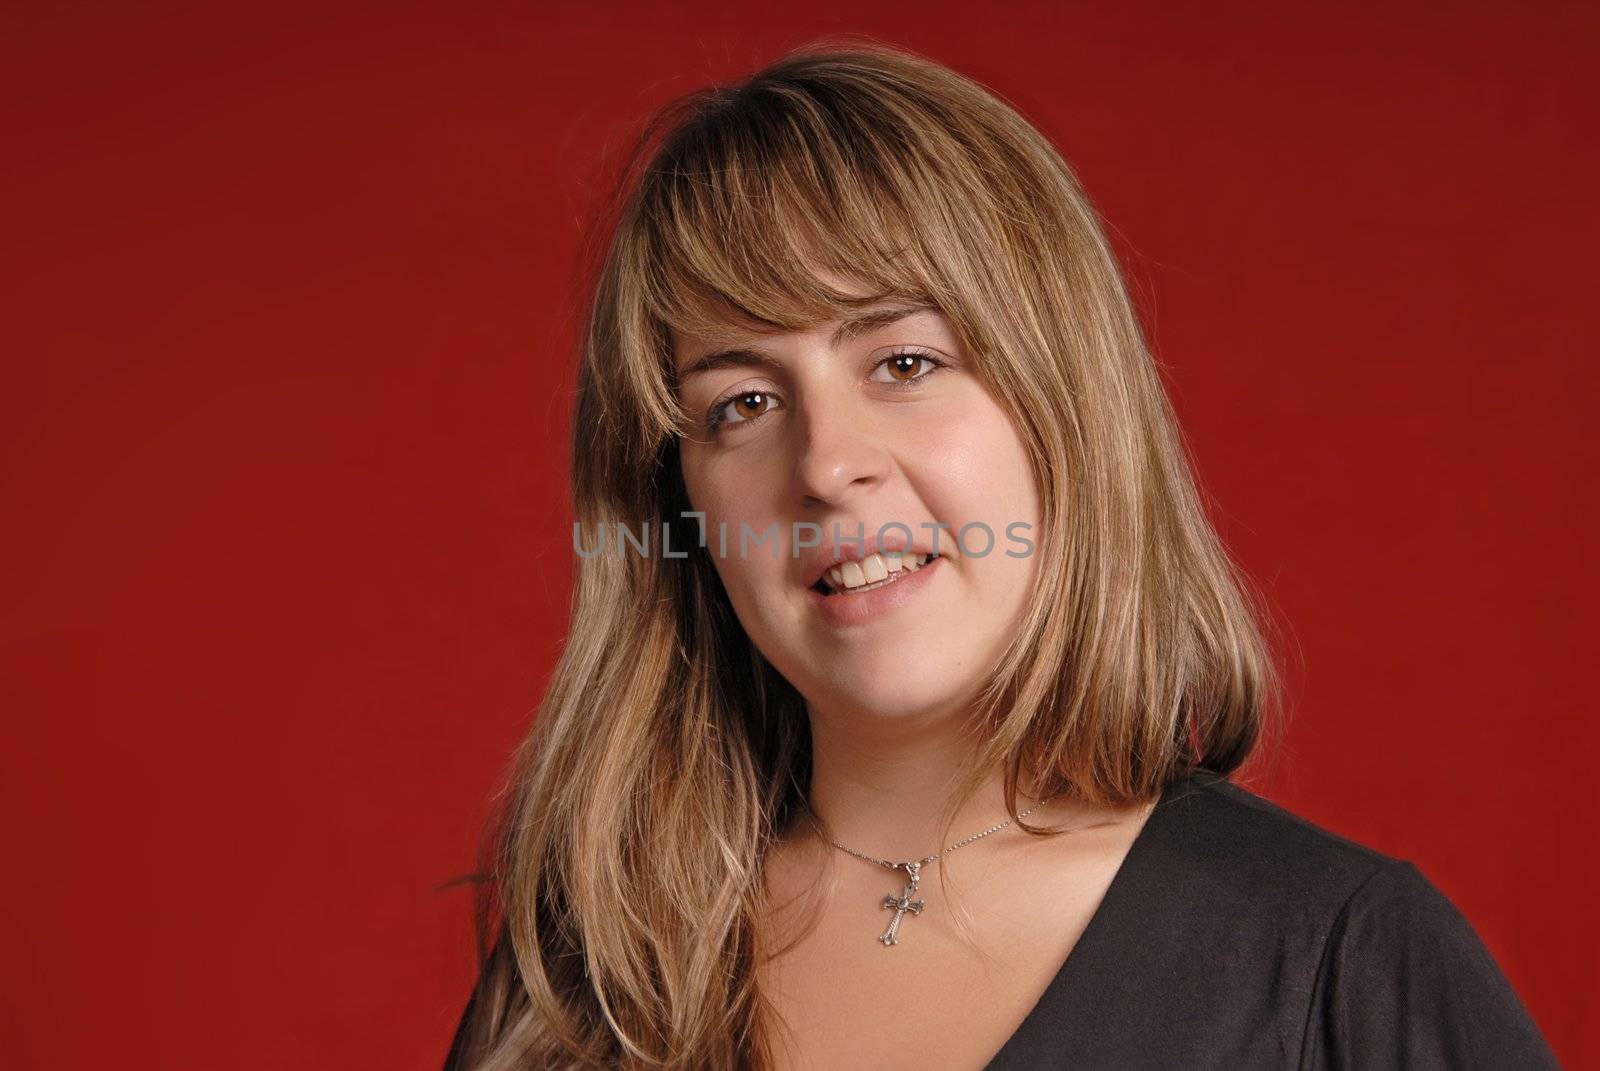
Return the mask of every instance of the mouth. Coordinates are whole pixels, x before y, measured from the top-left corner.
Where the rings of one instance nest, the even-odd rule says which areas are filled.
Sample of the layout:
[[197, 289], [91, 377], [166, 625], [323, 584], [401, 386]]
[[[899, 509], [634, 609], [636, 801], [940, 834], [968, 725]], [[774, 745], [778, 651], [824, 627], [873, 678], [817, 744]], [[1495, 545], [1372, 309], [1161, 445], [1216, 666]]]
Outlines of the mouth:
[[810, 589], [824, 596], [844, 596], [865, 593], [889, 586], [925, 567], [942, 555], [929, 553], [907, 554], [891, 551], [884, 551], [870, 555], [863, 559], [846, 562], [828, 569]]

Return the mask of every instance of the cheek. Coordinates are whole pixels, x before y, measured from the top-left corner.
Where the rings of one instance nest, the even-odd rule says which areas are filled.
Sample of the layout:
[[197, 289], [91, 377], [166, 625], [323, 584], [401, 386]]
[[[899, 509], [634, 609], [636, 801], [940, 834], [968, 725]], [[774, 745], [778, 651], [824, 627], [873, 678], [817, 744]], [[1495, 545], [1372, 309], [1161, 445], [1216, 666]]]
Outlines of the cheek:
[[[913, 454], [928, 491], [929, 505], [942, 519], [956, 524], [982, 520], [993, 531], [996, 548], [991, 557], [1010, 546], [1005, 527], [1016, 520], [1038, 526], [1037, 497], [1026, 449], [1008, 417], [987, 395], [979, 391], [976, 398], [948, 414], [948, 419], [939, 423], [937, 434], [925, 436]], [[978, 530], [970, 534], [976, 549], [981, 549], [986, 537]]]
[[692, 509], [705, 514], [705, 523], [712, 528], [719, 522], [726, 522], [734, 529], [740, 520], [751, 521], [759, 496], [759, 484], [726, 458], [686, 451], [682, 463], [683, 480]]
[[[767, 582], [769, 575], [784, 569], [784, 544], [773, 549], [774, 539], [768, 528], [778, 519], [777, 505], [772, 495], [763, 489], [770, 487], [769, 477], [725, 457], [708, 459], [685, 456], [682, 469], [691, 509], [703, 514], [706, 544], [725, 587], [733, 594]], [[746, 554], [740, 555], [741, 526], [747, 526]], [[780, 540], [786, 530], [780, 521], [777, 531]]]
[[[928, 503], [940, 520], [949, 522], [955, 527], [940, 539], [955, 538], [960, 526], [979, 521], [985, 528], [970, 528], [960, 546], [979, 555], [961, 563], [970, 602], [962, 613], [975, 641], [987, 634], [995, 645], [994, 652], [981, 657], [995, 657], [1024, 611], [1037, 578], [1040, 516], [1039, 501], [1026, 447], [1004, 411], [984, 394], [945, 426], [941, 438], [928, 442], [921, 470], [927, 478]], [[1033, 544], [1030, 551], [1017, 539]]]

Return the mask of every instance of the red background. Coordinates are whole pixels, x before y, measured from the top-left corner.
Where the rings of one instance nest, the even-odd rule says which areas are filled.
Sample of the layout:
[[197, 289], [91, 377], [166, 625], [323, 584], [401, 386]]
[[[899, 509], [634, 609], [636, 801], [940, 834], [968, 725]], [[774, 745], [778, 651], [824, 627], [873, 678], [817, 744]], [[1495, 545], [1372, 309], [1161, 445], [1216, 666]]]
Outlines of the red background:
[[472, 980], [467, 892], [436, 886], [471, 867], [479, 821], [546, 680], [562, 631], [572, 560], [564, 478], [578, 237], [627, 138], [654, 104], [825, 32], [859, 31], [923, 51], [995, 87], [1053, 136], [1109, 220], [1228, 544], [1270, 594], [1298, 644], [1287, 760], [1252, 787], [1329, 828], [1417, 863], [1471, 918], [1568, 1067], [1600, 1066], [1600, 876], [1588, 769], [1598, 742], [1585, 653], [1593, 651], [1592, 398], [1597, 19], [1590, 4], [1131, 5], [880, 3], [609, 5], [438, 2], [323, 7], [56, 3], [5, 8], [0, 59], [6, 139], [4, 469], [3, 690], [8, 753], [0, 800], [11, 858], [0, 952], [7, 1005], [0, 1045], [10, 1067], [437, 1068]]

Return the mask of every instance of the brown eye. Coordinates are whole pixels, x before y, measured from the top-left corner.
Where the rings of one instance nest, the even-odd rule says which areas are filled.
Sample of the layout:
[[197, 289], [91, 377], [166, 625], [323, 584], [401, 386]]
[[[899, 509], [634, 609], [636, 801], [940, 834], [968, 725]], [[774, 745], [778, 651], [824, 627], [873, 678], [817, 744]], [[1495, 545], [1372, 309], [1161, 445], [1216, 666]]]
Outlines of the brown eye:
[[918, 364], [924, 359], [917, 355], [911, 354], [903, 354], [892, 357], [888, 361], [891, 375], [902, 381], [909, 381], [915, 379]]
[[875, 377], [878, 382], [897, 387], [909, 387], [919, 383], [944, 365], [928, 354], [917, 351], [908, 351], [900, 353], [892, 354], [880, 361], [878, 368], [887, 370], [889, 378]]
[[[717, 427], [753, 421], [762, 416], [771, 409], [773, 397], [769, 392], [753, 390], [737, 394], [714, 406], [708, 416], [708, 425], [714, 431]], [[724, 414], [736, 414], [724, 419]]]

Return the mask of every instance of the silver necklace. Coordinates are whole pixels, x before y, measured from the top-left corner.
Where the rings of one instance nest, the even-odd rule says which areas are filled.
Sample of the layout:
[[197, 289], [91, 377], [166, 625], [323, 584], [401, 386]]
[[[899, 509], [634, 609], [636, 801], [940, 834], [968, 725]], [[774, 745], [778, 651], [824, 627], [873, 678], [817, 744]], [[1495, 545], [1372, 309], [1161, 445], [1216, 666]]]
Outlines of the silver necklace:
[[[886, 931], [877, 938], [886, 947], [898, 944], [898, 932], [903, 918], [907, 913], [920, 914], [925, 902], [916, 898], [921, 867], [938, 861], [941, 856], [976, 840], [996, 832], [1011, 824], [1012, 818], [1002, 823], [966, 838], [946, 848], [942, 853], [911, 861], [894, 862], [869, 856], [830, 839], [830, 843], [835, 847], [865, 861], [893, 870], [905, 870], [909, 876], [909, 881], [898, 895], [892, 893], [884, 896], [882, 907], [895, 911]], [[1063, 793], [1056, 793], [1017, 815], [1019, 820]]]

